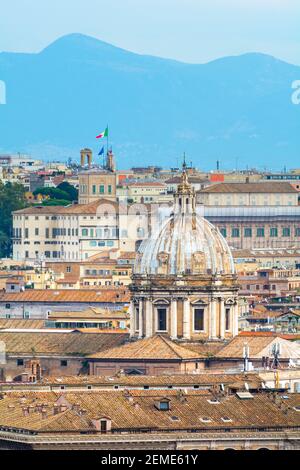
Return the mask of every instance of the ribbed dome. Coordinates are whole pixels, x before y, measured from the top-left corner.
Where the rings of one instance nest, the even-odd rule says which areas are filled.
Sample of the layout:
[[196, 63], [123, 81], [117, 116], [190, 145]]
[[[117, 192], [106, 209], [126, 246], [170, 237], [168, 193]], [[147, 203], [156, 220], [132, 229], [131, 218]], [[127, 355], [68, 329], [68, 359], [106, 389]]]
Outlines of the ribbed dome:
[[141, 244], [135, 263], [134, 274], [153, 275], [161, 274], [165, 275], [192, 274], [235, 274], [234, 264], [231, 252], [225, 239], [218, 230], [209, 221], [195, 214], [195, 193], [188, 183], [187, 176], [184, 171], [182, 178], [182, 182], [179, 186], [175, 198], [175, 209], [174, 213], [159, 230]]
[[219, 231], [210, 223], [202, 217], [196, 216], [193, 223], [191, 217], [182, 217], [179, 215], [169, 219], [158, 234], [147, 240], [142, 243], [137, 257], [134, 270], [135, 274], [158, 274], [173, 275], [186, 273], [191, 274], [234, 274], [234, 265], [232, 256], [230, 250], [226, 241]]

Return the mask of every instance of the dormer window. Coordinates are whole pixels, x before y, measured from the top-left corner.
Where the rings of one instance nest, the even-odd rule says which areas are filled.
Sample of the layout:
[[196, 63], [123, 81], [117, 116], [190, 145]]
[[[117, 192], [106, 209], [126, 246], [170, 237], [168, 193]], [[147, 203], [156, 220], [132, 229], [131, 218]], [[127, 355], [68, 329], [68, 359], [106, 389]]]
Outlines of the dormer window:
[[214, 404], [220, 404], [220, 401], [216, 399], [211, 399], [207, 400], [209, 402], [207, 403]]
[[202, 417], [201, 419], [200, 417], [200, 421], [204, 423], [210, 423], [212, 420], [210, 418], [206, 417]]
[[224, 423], [228, 423], [233, 421], [228, 417], [226, 416], [221, 418]]
[[155, 402], [155, 407], [160, 411], [169, 411], [170, 409], [170, 400], [166, 398], [167, 399], [161, 399]]

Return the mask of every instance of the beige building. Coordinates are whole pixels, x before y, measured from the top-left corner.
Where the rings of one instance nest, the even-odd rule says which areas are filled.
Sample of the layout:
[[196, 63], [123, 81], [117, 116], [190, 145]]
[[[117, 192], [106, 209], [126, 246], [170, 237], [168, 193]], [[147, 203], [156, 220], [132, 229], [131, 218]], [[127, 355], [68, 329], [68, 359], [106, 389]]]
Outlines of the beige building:
[[73, 261], [81, 261], [107, 250], [116, 249], [135, 252], [137, 242], [147, 236], [149, 219], [147, 209], [145, 205], [139, 210], [139, 206], [123, 206], [110, 200], [99, 199], [91, 203], [66, 206], [36, 206], [13, 212], [13, 260]]
[[167, 185], [162, 182], [158, 181], [142, 181], [138, 182], [123, 184], [117, 187], [117, 195], [119, 200], [127, 201], [137, 203], [148, 203], [146, 204], [154, 203], [167, 202], [173, 200], [173, 195], [167, 192]]
[[96, 169], [92, 170], [82, 171], [84, 172], [79, 173], [79, 204], [88, 204], [102, 198], [109, 200], [116, 201], [116, 177], [115, 173], [111, 173]]
[[221, 183], [213, 185], [198, 191], [197, 196], [197, 201], [206, 206], [291, 206], [298, 206], [298, 192], [289, 182], [264, 182], [254, 183], [246, 182], [244, 183]]
[[81, 166], [84, 167], [85, 159], [86, 157], [88, 161], [88, 167], [79, 173], [79, 204], [88, 204], [102, 198], [114, 201], [116, 200], [116, 189], [117, 175], [115, 171], [114, 155], [110, 149], [106, 156], [106, 163], [103, 168], [96, 167], [92, 167], [92, 151], [89, 149], [83, 149], [81, 152]]
[[275, 206], [265, 207], [261, 206], [253, 207], [248, 206], [240, 207], [202, 206], [202, 212], [200, 205], [199, 209], [201, 214], [217, 227], [226, 239], [230, 247], [241, 250], [247, 249], [252, 250], [275, 250], [274, 255], [278, 249], [286, 250], [296, 250], [300, 248], [300, 206]]

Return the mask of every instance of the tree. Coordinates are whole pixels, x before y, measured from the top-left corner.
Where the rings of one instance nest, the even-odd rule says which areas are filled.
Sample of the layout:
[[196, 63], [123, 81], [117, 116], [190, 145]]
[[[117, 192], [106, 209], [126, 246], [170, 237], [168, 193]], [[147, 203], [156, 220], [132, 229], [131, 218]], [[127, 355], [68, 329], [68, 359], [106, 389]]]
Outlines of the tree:
[[4, 184], [0, 181], [0, 257], [8, 257], [11, 255], [12, 243], [12, 212], [17, 210], [22, 209], [28, 206], [25, 196], [25, 190], [24, 186], [17, 183], [9, 183]]
[[58, 199], [50, 199], [42, 202], [42, 205], [45, 206], [65, 206], [70, 205], [70, 200]]
[[66, 200], [70, 202], [75, 201], [78, 199], [78, 190], [71, 185], [67, 182], [63, 182], [55, 188], [51, 187], [50, 188], [46, 187], [38, 188], [32, 193], [36, 196], [39, 194], [42, 195], [47, 196], [52, 200]]
[[59, 189], [65, 192], [69, 195], [69, 198], [67, 198], [71, 201], [77, 201], [78, 199], [78, 190], [72, 185], [66, 181], [64, 181], [57, 186], [57, 189]]
[[62, 199], [69, 200], [69, 196], [68, 193], [57, 188], [49, 188], [45, 187], [47, 188], [38, 188], [33, 192], [34, 196], [37, 196], [38, 194], [42, 195], [47, 196], [51, 199]]

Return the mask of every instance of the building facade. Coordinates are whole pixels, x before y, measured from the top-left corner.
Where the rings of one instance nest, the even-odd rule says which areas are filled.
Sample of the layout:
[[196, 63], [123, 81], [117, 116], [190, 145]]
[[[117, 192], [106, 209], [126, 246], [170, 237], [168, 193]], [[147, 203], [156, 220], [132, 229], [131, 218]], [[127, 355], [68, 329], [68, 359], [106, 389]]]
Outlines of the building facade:
[[180, 184], [175, 195], [174, 212], [149, 238], [143, 242], [138, 253], [133, 275], [131, 311], [131, 336], [140, 338], [162, 333], [174, 339], [219, 339], [230, 338], [238, 334], [238, 310], [237, 293], [238, 289], [232, 256], [229, 247], [219, 231], [206, 220], [196, 215], [196, 200], [194, 190], [188, 181], [187, 173], [184, 168]]

